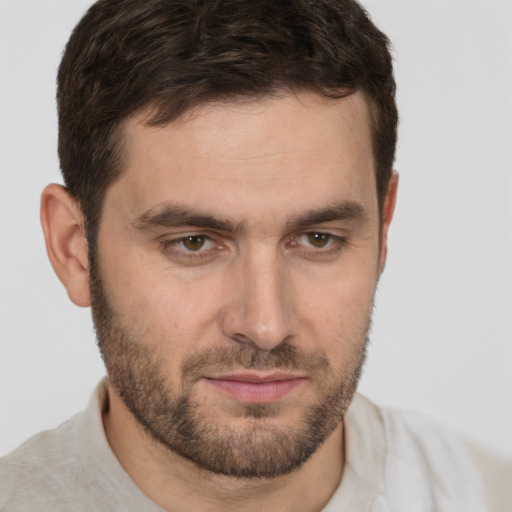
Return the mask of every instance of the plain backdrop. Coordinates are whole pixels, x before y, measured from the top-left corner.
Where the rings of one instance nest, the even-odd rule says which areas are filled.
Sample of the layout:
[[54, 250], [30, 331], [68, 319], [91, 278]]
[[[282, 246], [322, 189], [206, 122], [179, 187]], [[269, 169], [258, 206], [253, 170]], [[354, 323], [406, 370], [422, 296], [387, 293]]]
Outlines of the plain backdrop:
[[[363, 3], [394, 44], [401, 125], [396, 167], [401, 176], [398, 206], [391, 231], [388, 265], [379, 286], [369, 358], [360, 389], [379, 404], [418, 409], [501, 452], [512, 454], [512, 187], [511, 176], [512, 152], [512, 0], [367, 0]], [[60, 181], [56, 146], [55, 75], [65, 41], [91, 0], [0, 0], [0, 255], [0, 456], [32, 434], [55, 426], [86, 406], [91, 391], [104, 372], [96, 347], [89, 311], [72, 305], [48, 263], [39, 223], [39, 194], [46, 183]]]

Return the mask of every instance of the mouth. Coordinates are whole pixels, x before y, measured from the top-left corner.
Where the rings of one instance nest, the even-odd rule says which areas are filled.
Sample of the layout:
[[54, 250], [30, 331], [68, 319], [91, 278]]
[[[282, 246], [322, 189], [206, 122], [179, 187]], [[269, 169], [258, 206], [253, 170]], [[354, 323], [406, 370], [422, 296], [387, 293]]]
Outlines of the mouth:
[[285, 397], [298, 387], [304, 384], [308, 380], [307, 376], [282, 372], [275, 372], [273, 373], [244, 373], [224, 375], [213, 377], [205, 377], [204, 379], [208, 385], [238, 401], [255, 404], [262, 404], [275, 402]]

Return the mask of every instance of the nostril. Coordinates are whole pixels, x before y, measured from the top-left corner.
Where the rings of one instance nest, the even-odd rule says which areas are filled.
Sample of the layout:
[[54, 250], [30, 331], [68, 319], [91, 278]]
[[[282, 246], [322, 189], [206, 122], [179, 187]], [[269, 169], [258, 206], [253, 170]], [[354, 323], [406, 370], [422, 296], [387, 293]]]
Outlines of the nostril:
[[230, 336], [232, 340], [240, 344], [257, 346], [257, 345], [254, 340], [253, 340], [248, 336], [244, 334], [240, 333], [235, 333]]

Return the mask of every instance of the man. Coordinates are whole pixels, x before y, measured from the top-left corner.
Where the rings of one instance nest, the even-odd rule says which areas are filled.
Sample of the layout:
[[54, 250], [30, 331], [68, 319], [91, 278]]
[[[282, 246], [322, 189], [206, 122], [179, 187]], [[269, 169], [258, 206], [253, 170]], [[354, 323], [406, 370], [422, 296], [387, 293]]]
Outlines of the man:
[[102, 0], [93, 5], [74, 31], [59, 68], [59, 152], [66, 188], [51, 184], [42, 194], [41, 216], [50, 261], [74, 304], [92, 307], [96, 334], [109, 377], [99, 385], [87, 410], [55, 430], [34, 437], [0, 462], [0, 510], [349, 510], [396, 511], [507, 510], [505, 469], [422, 418], [381, 410], [355, 393], [364, 360], [375, 288], [386, 259], [387, 235], [395, 204], [398, 180], [392, 171], [396, 139], [395, 87], [387, 40], [354, 1], [266, 1]]

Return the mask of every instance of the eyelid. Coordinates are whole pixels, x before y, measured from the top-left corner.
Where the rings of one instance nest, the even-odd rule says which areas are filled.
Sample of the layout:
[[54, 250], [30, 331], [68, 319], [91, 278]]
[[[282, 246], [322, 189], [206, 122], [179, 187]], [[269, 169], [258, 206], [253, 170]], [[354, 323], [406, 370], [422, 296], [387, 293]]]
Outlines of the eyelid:
[[[297, 233], [291, 237], [287, 243], [290, 250], [299, 257], [303, 259], [319, 262], [325, 261], [327, 262], [337, 258], [341, 255], [344, 249], [349, 243], [349, 238], [340, 234], [336, 234], [331, 231], [324, 229], [310, 229]], [[320, 234], [328, 236], [330, 239], [325, 247], [315, 247], [314, 245], [303, 243], [299, 241], [300, 237], [306, 236], [313, 234]]]
[[[330, 246], [341, 238], [341, 237], [338, 236], [332, 233], [324, 231], [318, 231], [320, 230], [316, 231], [309, 231], [299, 234], [298, 237], [308, 237], [311, 235], [320, 235], [324, 236], [328, 238], [328, 246]], [[318, 249], [322, 249], [320, 248], [315, 248]]]
[[326, 229], [307, 229], [294, 234], [288, 238], [291, 240], [297, 240], [302, 237], [306, 237], [310, 235], [324, 235], [328, 237], [333, 241], [340, 241], [346, 238], [344, 235], [334, 233], [330, 230]]
[[[193, 258], [208, 257], [212, 250], [216, 249], [221, 250], [223, 245], [214, 237], [202, 231], [191, 231], [186, 233], [180, 233], [177, 237], [176, 233], [172, 236], [166, 235], [159, 237], [159, 245], [163, 251], [169, 253], [173, 252], [176, 257]], [[205, 248], [201, 248], [195, 251], [180, 246], [179, 244], [192, 237], [202, 237], [209, 246]]]

